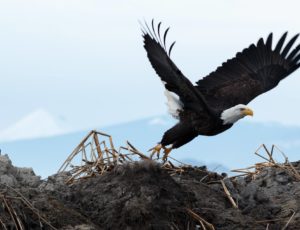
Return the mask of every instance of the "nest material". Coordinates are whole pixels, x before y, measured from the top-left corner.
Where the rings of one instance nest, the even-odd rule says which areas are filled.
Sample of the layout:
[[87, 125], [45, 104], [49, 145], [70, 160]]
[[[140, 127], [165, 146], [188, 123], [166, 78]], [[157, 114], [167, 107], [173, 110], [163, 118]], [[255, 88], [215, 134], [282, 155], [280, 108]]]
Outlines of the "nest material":
[[[67, 184], [71, 184], [79, 180], [89, 178], [98, 175], [102, 175], [106, 172], [110, 171], [118, 165], [126, 164], [130, 164], [140, 160], [152, 160], [150, 157], [136, 149], [132, 144], [127, 141], [127, 147], [120, 146], [118, 151], [115, 149], [112, 138], [110, 135], [94, 130], [92, 130], [79, 144], [72, 152], [62, 165], [58, 171], [58, 173], [65, 171], [70, 171], [71, 175], [66, 182]], [[171, 174], [182, 173], [187, 165], [174, 159], [175, 158], [168, 157], [172, 160], [181, 164], [182, 166], [178, 167], [168, 159], [164, 163], [161, 158], [156, 159], [157, 162], [162, 161], [162, 168], [166, 169]]]
[[1, 187], [4, 187], [5, 189], [0, 190], [0, 206], [1, 204], [0, 211], [1, 212], [0, 219], [0, 223], [1, 229], [8, 230], [8, 229], [25, 230], [26, 228], [23, 222], [27, 219], [22, 209], [25, 207], [31, 211], [36, 220], [38, 220], [42, 230], [44, 225], [47, 225], [51, 229], [55, 230], [58, 229], [51, 225], [43, 215], [34, 207], [30, 201], [23, 196], [20, 192], [13, 188], [5, 184], [1, 184]]
[[[288, 159], [284, 152], [279, 149], [276, 145], [272, 145], [271, 150], [268, 149], [265, 144], [262, 144], [255, 152], [254, 154], [266, 161], [264, 162], [257, 163], [254, 165], [246, 168], [231, 170], [232, 172], [241, 173], [238, 175], [233, 177], [246, 176], [251, 177], [251, 179], [255, 179], [256, 176], [261, 173], [263, 169], [270, 167], [272, 167], [279, 168], [285, 171], [290, 175], [297, 181], [300, 181], [300, 176], [299, 169], [296, 168]], [[284, 159], [284, 163], [280, 163], [274, 159], [274, 156], [276, 152], [280, 154]], [[261, 152], [262, 150], [264, 153], [263, 155]]]
[[[126, 147], [120, 147], [118, 151], [114, 147], [113, 141], [111, 136], [107, 134], [93, 130], [85, 137], [73, 151], [61, 167], [58, 172], [69, 171], [71, 175], [66, 182], [68, 184], [72, 184], [80, 180], [103, 174], [115, 168], [116, 166], [124, 164], [131, 164], [141, 160], [152, 160], [150, 157], [136, 149], [133, 145], [128, 142]], [[265, 168], [272, 167], [279, 168], [285, 171], [297, 181], [300, 181], [299, 169], [292, 164], [281, 150], [273, 144], [270, 151], [269, 151], [263, 143], [254, 153], [265, 161], [246, 168], [231, 170], [240, 174], [227, 179], [232, 180], [237, 177], [241, 176], [251, 178], [253, 181]], [[160, 163], [162, 169], [166, 170], [171, 176], [184, 173], [190, 166], [178, 161], [175, 159], [169, 156], [166, 162], [159, 158], [155, 160]], [[209, 229], [213, 230], [214, 226], [208, 222], [191, 209], [186, 208], [186, 212], [194, 221], [198, 222], [201, 229]], [[213, 182], [221, 184], [225, 194], [234, 209], [239, 209], [237, 202], [234, 199], [227, 187], [223, 179]], [[281, 154], [284, 159], [284, 163], [280, 163], [275, 160], [274, 157], [275, 150]], [[295, 211], [286, 222], [284, 229], [286, 229], [294, 217], [295, 215]], [[100, 140], [104, 138], [109, 140]], [[264, 150], [264, 154], [260, 153]], [[207, 173], [206, 177], [210, 175]], [[212, 183], [211, 181], [207, 183]]]
[[[126, 147], [120, 147], [117, 152], [114, 146], [113, 141], [111, 136], [107, 134], [93, 130], [82, 140], [63, 164], [58, 172], [68, 171], [72, 174], [66, 181], [67, 184], [72, 184], [81, 180], [101, 175], [112, 170], [117, 166], [124, 165], [133, 164], [139, 161], [149, 161], [153, 159], [136, 149], [133, 145], [128, 142]], [[192, 170], [200, 170], [203, 177], [199, 182], [205, 184], [216, 183], [220, 184], [225, 196], [229, 201], [234, 209], [239, 209], [238, 203], [227, 187], [227, 180], [232, 180], [236, 177], [247, 177], [253, 180], [266, 168], [271, 167], [283, 170], [291, 176], [296, 181], [300, 181], [300, 177], [299, 170], [300, 164], [291, 163], [283, 152], [274, 145], [269, 151], [265, 145], [261, 145], [254, 153], [265, 161], [243, 169], [232, 170], [240, 174], [230, 178], [224, 179], [225, 176], [211, 180], [205, 180], [213, 173], [205, 172], [201, 169], [195, 168]], [[14, 229], [20, 230], [27, 229], [23, 222], [25, 218], [21, 207], [31, 210], [31, 214], [38, 222], [41, 229], [46, 225], [51, 229], [57, 229], [44, 218], [42, 213], [31, 204], [29, 200], [22, 195], [19, 191], [6, 185], [2, 185], [0, 192], [0, 211], [2, 210], [0, 217], [0, 229], [9, 229], [13, 225]], [[158, 166], [165, 170], [172, 176], [178, 176], [188, 173], [191, 167], [169, 156], [167, 161], [163, 161], [160, 157], [154, 161], [160, 163]], [[197, 209], [185, 207], [185, 213], [197, 224], [199, 229], [205, 229], [214, 230], [215, 228], [212, 224], [203, 218], [203, 213]], [[285, 226], [281, 229], [286, 229], [295, 218], [297, 213], [294, 210], [288, 217], [283, 219], [263, 220], [255, 221], [261, 224], [267, 224], [267, 229], [271, 222], [284, 221]], [[274, 155], [276, 150], [284, 159], [284, 163], [280, 163], [276, 161]]]

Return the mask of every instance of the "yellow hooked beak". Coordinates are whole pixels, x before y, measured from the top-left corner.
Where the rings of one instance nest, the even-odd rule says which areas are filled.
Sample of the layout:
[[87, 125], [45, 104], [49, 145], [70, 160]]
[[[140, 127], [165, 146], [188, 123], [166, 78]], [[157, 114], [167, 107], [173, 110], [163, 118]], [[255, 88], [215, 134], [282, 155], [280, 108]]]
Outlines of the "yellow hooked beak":
[[246, 117], [246, 115], [253, 116], [254, 113], [253, 112], [250, 108], [247, 108], [242, 111], [242, 112]]

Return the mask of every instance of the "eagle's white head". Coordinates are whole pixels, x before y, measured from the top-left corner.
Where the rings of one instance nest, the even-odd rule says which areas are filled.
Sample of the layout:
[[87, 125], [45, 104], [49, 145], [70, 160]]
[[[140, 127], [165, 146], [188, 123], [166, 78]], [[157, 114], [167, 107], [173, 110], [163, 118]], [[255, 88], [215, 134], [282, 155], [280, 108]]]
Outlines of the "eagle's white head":
[[253, 116], [253, 111], [245, 105], [241, 104], [235, 106], [225, 110], [221, 113], [221, 119], [223, 120], [223, 124], [232, 124], [239, 120], [240, 119], [248, 115]]

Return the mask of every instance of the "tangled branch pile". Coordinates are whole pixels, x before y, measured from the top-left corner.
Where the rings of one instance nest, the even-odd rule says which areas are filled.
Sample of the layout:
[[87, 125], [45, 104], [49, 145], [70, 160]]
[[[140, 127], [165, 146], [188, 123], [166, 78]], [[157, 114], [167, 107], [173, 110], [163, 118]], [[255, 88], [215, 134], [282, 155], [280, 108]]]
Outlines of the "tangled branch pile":
[[[102, 175], [106, 172], [108, 172], [115, 168], [116, 166], [124, 164], [132, 164], [140, 160], [151, 160], [149, 157], [138, 150], [130, 143], [127, 140], [127, 146], [125, 147], [121, 146], [117, 151], [114, 146], [112, 137], [110, 135], [94, 130], [93, 130], [86, 135], [79, 144], [72, 152], [65, 161], [58, 171], [58, 173], [68, 171], [72, 174], [70, 178], [67, 179], [66, 183], [71, 184], [80, 179], [85, 179], [99, 175]], [[174, 161], [181, 163], [180, 167], [175, 166], [170, 160], [167, 161], [162, 164], [162, 168], [166, 169], [172, 173], [178, 173], [182, 172], [183, 168], [187, 166], [183, 163], [176, 160], [170, 157]], [[158, 162], [161, 160], [160, 158], [155, 160]]]
[[[273, 167], [281, 169], [285, 171], [290, 175], [297, 181], [300, 181], [300, 176], [299, 169], [296, 169], [294, 165], [298, 165], [291, 163], [288, 159], [288, 158], [276, 145], [272, 145], [270, 152], [265, 145], [266, 144], [262, 144], [255, 152], [254, 154], [266, 161], [266, 162], [257, 163], [253, 166], [248, 167], [243, 169], [238, 169], [232, 170], [232, 172], [236, 172], [241, 174], [238, 176], [250, 176], [254, 180], [255, 176], [260, 174], [262, 170], [268, 167]], [[275, 150], [281, 154], [284, 159], [284, 163], [280, 163], [275, 160], [274, 157]], [[260, 150], [264, 150], [265, 155], [260, 154], [259, 152]]]

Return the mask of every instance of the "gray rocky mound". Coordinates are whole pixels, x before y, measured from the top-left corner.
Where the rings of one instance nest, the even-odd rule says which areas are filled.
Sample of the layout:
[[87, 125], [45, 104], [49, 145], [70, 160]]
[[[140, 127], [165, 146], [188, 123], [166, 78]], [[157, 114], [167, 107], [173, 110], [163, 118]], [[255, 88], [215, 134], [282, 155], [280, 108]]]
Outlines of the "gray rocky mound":
[[[86, 229], [189, 229], [213, 229], [300, 229], [300, 183], [293, 174], [281, 167], [266, 167], [260, 170], [256, 175], [232, 178], [207, 171], [205, 167], [183, 167], [180, 173], [171, 173], [153, 161], [143, 161], [132, 164], [117, 166], [111, 171], [95, 177], [82, 180], [71, 185], [66, 185], [65, 181], [71, 175], [67, 172], [54, 175], [43, 181], [40, 177], [35, 175], [32, 169], [14, 167], [6, 154], [0, 158], [0, 229]], [[222, 179], [237, 207], [234, 207], [220, 182]], [[300, 163], [295, 161], [293, 165], [295, 170], [300, 171]]]

